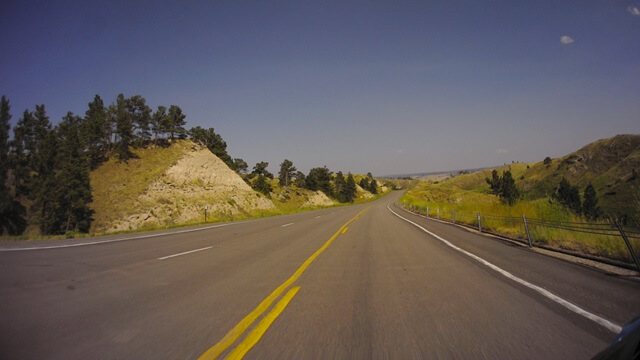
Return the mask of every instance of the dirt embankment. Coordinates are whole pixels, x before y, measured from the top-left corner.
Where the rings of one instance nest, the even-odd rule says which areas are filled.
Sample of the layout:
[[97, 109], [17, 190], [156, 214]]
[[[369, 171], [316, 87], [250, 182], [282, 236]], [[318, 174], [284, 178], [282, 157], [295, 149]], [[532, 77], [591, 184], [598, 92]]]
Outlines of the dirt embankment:
[[327, 206], [333, 206], [336, 202], [328, 197], [324, 192], [318, 190], [318, 191], [313, 192], [307, 196], [306, 200], [301, 207], [306, 207]]
[[145, 191], [135, 199], [134, 211], [113, 222], [102, 231], [114, 231], [131, 230], [141, 228], [203, 221], [206, 207], [208, 220], [219, 219], [223, 220], [241, 216], [257, 210], [269, 210], [274, 208], [272, 201], [255, 192], [233, 171], [221, 160], [214, 155], [206, 148], [202, 148], [194, 145], [185, 155], [147, 186]]

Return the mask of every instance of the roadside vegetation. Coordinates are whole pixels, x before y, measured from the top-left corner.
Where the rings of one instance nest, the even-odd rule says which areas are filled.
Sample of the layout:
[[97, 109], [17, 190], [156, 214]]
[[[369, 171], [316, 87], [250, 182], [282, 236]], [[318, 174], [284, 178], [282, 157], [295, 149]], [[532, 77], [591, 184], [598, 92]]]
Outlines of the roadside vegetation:
[[[640, 135], [625, 135], [599, 141], [560, 159], [547, 158], [538, 163], [527, 164], [515, 163], [495, 169], [489, 169], [469, 174], [463, 174], [444, 181], [422, 181], [407, 191], [399, 202], [416, 207], [424, 214], [428, 207], [430, 216], [452, 221], [455, 215], [456, 222], [478, 227], [478, 212], [482, 217], [482, 230], [520, 239], [527, 239], [522, 218], [569, 222], [589, 224], [594, 227], [610, 225], [614, 220], [633, 229], [638, 229], [640, 217], [640, 184], [637, 179], [638, 151], [640, 144]], [[530, 227], [530, 233], [534, 242], [551, 247], [629, 262], [631, 258], [629, 251], [619, 235], [613, 231], [611, 236], [585, 233], [539, 225], [534, 222]], [[640, 249], [640, 240], [631, 239], [636, 252]], [[626, 196], [619, 197], [618, 192]]]
[[[366, 179], [367, 189], [358, 189], [356, 181], [365, 180], [350, 174], [334, 173], [325, 167], [314, 168], [306, 175], [296, 169], [291, 161], [283, 160], [277, 179], [267, 170], [268, 162], [258, 162], [250, 173], [248, 164], [242, 158], [232, 158], [227, 152], [227, 143], [213, 128], [205, 129], [198, 126], [187, 130], [186, 116], [178, 105], [159, 106], [154, 110], [148, 106], [144, 97], [137, 95], [127, 97], [120, 93], [108, 106], [98, 94], [89, 104], [83, 117], [69, 112], [54, 126], [46, 112], [45, 105], [37, 105], [34, 110], [25, 109], [12, 130], [10, 126], [11, 112], [10, 101], [3, 96], [0, 105], [0, 235], [11, 239], [80, 236], [94, 231], [96, 220], [103, 229], [105, 223], [120, 221], [130, 213], [141, 210], [137, 200], [144, 194], [148, 186], [184, 156], [195, 143], [206, 148], [240, 176], [251, 187], [269, 200], [253, 199], [240, 205], [231, 197], [222, 201], [228, 201], [230, 206], [241, 210], [233, 212], [217, 210], [207, 218], [207, 222], [266, 216], [371, 199], [387, 188], [379, 187], [371, 175]], [[188, 198], [175, 198], [175, 207], [193, 206]], [[271, 200], [275, 209], [252, 209], [251, 204], [260, 203], [272, 208]], [[167, 226], [197, 223], [175, 219], [176, 223]], [[164, 228], [164, 224], [153, 228]]]
[[0, 176], [3, 181], [0, 190], [0, 234], [17, 235], [25, 233], [47, 235], [82, 233], [89, 231], [93, 218], [93, 197], [90, 181], [90, 173], [106, 162], [126, 163], [139, 156], [139, 151], [157, 147], [168, 147], [177, 140], [189, 138], [206, 146], [232, 168], [237, 167], [226, 152], [226, 142], [212, 129], [194, 128], [186, 131], [186, 116], [178, 105], [160, 106], [154, 111], [147, 105], [144, 97], [137, 95], [127, 98], [120, 93], [110, 105], [106, 105], [98, 94], [90, 103], [83, 117], [68, 112], [56, 126], [50, 121], [44, 105], [36, 105], [35, 110], [25, 109], [13, 130], [13, 137], [10, 137], [10, 126], [11, 112], [9, 100], [3, 96], [1, 101], [0, 132]]

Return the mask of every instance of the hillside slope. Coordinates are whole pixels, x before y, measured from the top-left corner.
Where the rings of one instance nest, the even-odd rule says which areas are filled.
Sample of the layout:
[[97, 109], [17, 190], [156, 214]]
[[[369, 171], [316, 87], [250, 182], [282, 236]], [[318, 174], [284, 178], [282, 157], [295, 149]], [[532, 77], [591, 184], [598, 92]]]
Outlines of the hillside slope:
[[119, 163], [112, 159], [91, 173], [91, 182], [94, 199], [92, 207], [95, 211], [92, 232], [110, 232], [204, 221], [204, 211], [207, 206], [208, 220], [217, 219], [221, 220], [244, 217], [253, 212], [273, 209], [274, 205], [270, 200], [252, 190], [243, 180], [222, 161], [208, 150], [188, 140], [174, 142], [169, 148], [156, 148], [136, 150], [137, 158], [125, 163]]
[[[606, 217], [625, 218], [635, 224], [640, 224], [640, 176], [633, 177], [633, 170], [640, 174], [640, 135], [618, 135], [611, 138], [599, 140], [587, 145], [576, 151], [558, 159], [554, 159], [546, 166], [543, 161], [528, 164], [516, 163], [495, 169], [500, 173], [509, 169], [525, 199], [538, 202], [547, 200], [554, 192], [563, 176], [573, 185], [577, 185], [581, 193], [590, 181], [596, 189], [600, 206]], [[482, 198], [482, 203], [498, 203], [497, 197], [490, 195], [490, 189], [484, 178], [491, 177], [492, 168], [473, 173], [459, 176], [446, 180], [423, 185], [421, 195], [423, 201], [448, 204], [477, 203]]]
[[530, 187], [530, 198], [540, 198], [552, 194], [563, 176], [573, 184], [577, 184], [582, 192], [590, 181], [597, 190], [600, 205], [605, 213], [621, 216], [637, 217], [638, 208], [640, 199], [640, 181], [638, 177], [632, 178], [633, 171], [640, 172], [640, 135], [618, 135], [611, 138], [599, 140], [559, 159], [554, 159], [550, 165], [546, 166], [542, 162], [534, 164], [531, 168], [523, 173], [526, 180], [523, 185], [525, 190]]

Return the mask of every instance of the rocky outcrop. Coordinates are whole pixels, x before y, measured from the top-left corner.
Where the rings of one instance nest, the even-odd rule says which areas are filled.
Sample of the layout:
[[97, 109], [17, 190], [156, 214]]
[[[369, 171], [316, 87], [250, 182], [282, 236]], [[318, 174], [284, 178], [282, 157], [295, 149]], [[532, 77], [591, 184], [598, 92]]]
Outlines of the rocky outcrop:
[[306, 200], [301, 207], [307, 207], [326, 206], [330, 206], [335, 204], [336, 202], [328, 197], [324, 192], [318, 190], [314, 192], [307, 196]]
[[208, 149], [195, 146], [192, 150], [187, 152], [176, 164], [170, 167], [159, 177], [149, 184], [145, 191], [136, 200], [135, 211], [112, 223], [106, 231], [115, 231], [130, 230], [147, 227], [169, 225], [204, 221], [206, 208], [208, 220], [218, 219], [223, 220], [236, 218], [254, 211], [274, 209], [274, 204], [268, 199], [252, 190], [244, 181], [221, 160], [211, 153]]

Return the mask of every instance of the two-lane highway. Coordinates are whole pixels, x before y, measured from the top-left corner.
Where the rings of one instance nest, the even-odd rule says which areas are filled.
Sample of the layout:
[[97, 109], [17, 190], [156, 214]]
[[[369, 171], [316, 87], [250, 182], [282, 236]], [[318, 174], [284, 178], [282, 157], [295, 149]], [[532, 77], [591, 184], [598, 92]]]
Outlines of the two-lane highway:
[[104, 238], [2, 245], [0, 253], [0, 359], [73, 359], [154, 358], [167, 359], [226, 358], [590, 358], [616, 335], [604, 325], [497, 271], [464, 251], [617, 327], [640, 312], [640, 286], [636, 279], [617, 277], [531, 252], [448, 225], [414, 216], [390, 206], [402, 193], [394, 193], [369, 204], [328, 209], [250, 221]]

